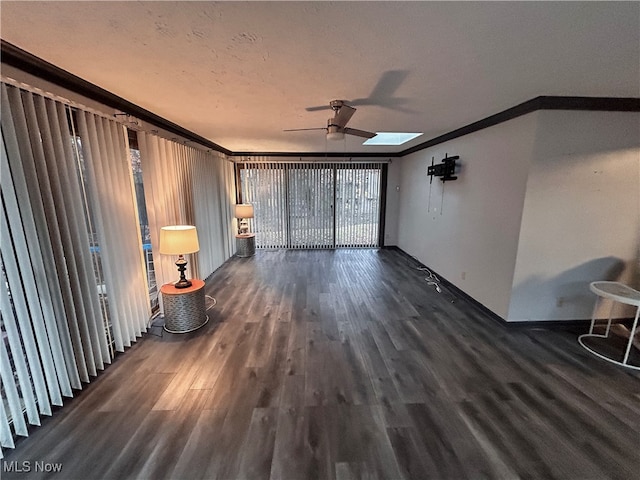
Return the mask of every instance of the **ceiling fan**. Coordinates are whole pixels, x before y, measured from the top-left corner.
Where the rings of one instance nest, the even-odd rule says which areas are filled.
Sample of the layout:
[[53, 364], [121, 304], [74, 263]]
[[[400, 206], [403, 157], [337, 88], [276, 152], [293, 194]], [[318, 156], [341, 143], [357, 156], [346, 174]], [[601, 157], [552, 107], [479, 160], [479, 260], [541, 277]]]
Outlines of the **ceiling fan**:
[[346, 127], [347, 124], [355, 112], [356, 108], [349, 106], [342, 100], [332, 100], [329, 104], [331, 109], [334, 111], [334, 116], [327, 121], [327, 127], [296, 129], [287, 129], [283, 131], [296, 131], [325, 130], [327, 133], [327, 139], [332, 140], [342, 140], [346, 134], [367, 138], [373, 138], [377, 134], [372, 132]]

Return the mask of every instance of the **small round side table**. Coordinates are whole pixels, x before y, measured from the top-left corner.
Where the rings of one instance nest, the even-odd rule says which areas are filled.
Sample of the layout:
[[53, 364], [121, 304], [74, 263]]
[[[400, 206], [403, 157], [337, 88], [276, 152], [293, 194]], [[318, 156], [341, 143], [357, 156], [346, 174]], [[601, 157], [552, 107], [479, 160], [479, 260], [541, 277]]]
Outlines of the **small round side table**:
[[[611, 281], [598, 281], [590, 283], [590, 290], [598, 296], [594, 308], [589, 333], [578, 336], [579, 343], [587, 350], [600, 358], [612, 363], [637, 370], [640, 370], [640, 365], [630, 363], [629, 359], [637, 328], [640, 315], [640, 292], [622, 283]], [[585, 343], [585, 339], [592, 337], [604, 339], [609, 338], [612, 321], [613, 303], [615, 302], [636, 306], [636, 311], [632, 326], [629, 332], [629, 336], [625, 350], [621, 360], [614, 359], [597, 351], [592, 347]], [[596, 314], [599, 304], [603, 299], [607, 299], [611, 301], [610, 310], [605, 332], [604, 334], [598, 334], [594, 333], [594, 329], [596, 322]]]
[[174, 333], [185, 333], [190, 332], [199, 328], [206, 324], [208, 320], [205, 307], [204, 281], [199, 279], [191, 279], [192, 286], [178, 289], [172, 284], [166, 284], [161, 287], [161, 291], [163, 302], [165, 323], [164, 328], [167, 332]]
[[248, 233], [250, 234], [240, 234], [236, 235], [236, 255], [239, 257], [249, 257], [255, 255], [255, 234]]

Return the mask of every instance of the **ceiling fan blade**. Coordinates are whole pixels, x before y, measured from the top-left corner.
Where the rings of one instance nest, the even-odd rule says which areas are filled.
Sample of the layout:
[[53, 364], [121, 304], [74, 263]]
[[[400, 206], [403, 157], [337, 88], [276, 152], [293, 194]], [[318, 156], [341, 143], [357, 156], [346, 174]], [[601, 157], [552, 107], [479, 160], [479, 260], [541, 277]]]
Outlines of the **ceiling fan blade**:
[[314, 111], [329, 110], [331, 109], [331, 106], [327, 104], [328, 105], [317, 106], [309, 107], [305, 108], [305, 110], [310, 112]]
[[[402, 111], [406, 113], [413, 113], [412, 111], [404, 108], [403, 105], [409, 103], [411, 99], [394, 96], [396, 92], [409, 74], [409, 70], [390, 70], [384, 72], [367, 98], [354, 98], [350, 100], [343, 100], [344, 103], [354, 107], [363, 106], [376, 106], [393, 110]], [[318, 107], [311, 107], [315, 110], [322, 109]]]
[[326, 132], [327, 128], [325, 127], [318, 127], [316, 128], [310, 128], [292, 129], [284, 129], [283, 131], [287, 132], [296, 131], [302, 131], [321, 130], [325, 130]]
[[341, 107], [346, 104], [350, 104], [351, 102], [347, 100], [333, 100], [327, 104], [319, 106], [306, 107], [305, 110], [308, 111], [312, 111], [329, 110], [333, 109], [337, 106]]
[[[360, 98], [353, 100], [346, 100], [343, 102], [350, 104], [347, 106], [376, 105], [368, 98]], [[318, 106], [306, 107], [305, 110], [310, 112], [326, 110], [330, 110], [333, 108], [329, 105], [321, 105], [323, 106]]]
[[372, 138], [376, 136], [377, 134], [375, 133], [357, 129], [349, 128], [347, 127], [343, 129], [344, 133], [347, 134], [353, 135], [365, 138]]
[[348, 122], [353, 115], [355, 113], [356, 109], [345, 104], [337, 110], [336, 114], [332, 120], [331, 119], [331, 124], [341, 127], [345, 127]]

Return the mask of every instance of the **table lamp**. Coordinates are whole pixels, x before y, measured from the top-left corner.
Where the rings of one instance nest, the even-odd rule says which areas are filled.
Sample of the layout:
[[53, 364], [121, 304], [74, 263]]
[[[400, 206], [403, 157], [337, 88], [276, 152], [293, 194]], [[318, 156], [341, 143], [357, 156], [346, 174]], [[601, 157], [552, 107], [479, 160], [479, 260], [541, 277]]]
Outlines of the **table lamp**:
[[235, 216], [239, 221], [239, 234], [244, 235], [248, 233], [249, 228], [247, 218], [254, 218], [254, 210], [252, 204], [235, 204]]
[[189, 288], [193, 283], [185, 278], [185, 273], [187, 262], [184, 257], [184, 254], [194, 253], [199, 251], [199, 245], [196, 227], [187, 225], [178, 225], [176, 226], [166, 226], [161, 228], [159, 246], [159, 253], [167, 255], [178, 255], [178, 259], [175, 263], [180, 274], [180, 279], [174, 285], [175, 288]]

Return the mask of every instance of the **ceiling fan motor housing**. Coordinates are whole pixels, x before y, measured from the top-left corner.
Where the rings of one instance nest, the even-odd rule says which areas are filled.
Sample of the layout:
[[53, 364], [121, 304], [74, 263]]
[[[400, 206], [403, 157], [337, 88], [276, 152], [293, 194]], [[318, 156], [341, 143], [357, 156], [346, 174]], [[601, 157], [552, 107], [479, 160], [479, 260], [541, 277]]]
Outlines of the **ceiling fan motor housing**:
[[334, 100], [330, 101], [330, 107], [335, 111], [339, 110], [344, 104], [344, 101], [342, 100]]

